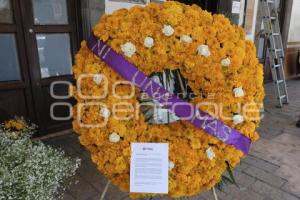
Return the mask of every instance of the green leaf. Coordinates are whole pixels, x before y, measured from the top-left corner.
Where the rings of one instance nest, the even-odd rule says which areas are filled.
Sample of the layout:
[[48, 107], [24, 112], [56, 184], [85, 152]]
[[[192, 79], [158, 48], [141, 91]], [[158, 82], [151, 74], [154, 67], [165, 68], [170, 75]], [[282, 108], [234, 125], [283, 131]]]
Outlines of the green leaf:
[[227, 161], [225, 162], [227, 166], [227, 171], [229, 175], [229, 177], [225, 176], [227, 175], [222, 175], [221, 180], [218, 184], [217, 182], [216, 188], [221, 191], [223, 191], [223, 190], [225, 186], [230, 184], [233, 185], [237, 186], [240, 190], [240, 187], [236, 181], [235, 177], [229, 162]]
[[232, 181], [232, 183], [239, 187], [235, 179], [232, 169], [232, 167], [231, 167], [229, 162], [227, 161], [225, 161], [227, 165], [227, 170]]

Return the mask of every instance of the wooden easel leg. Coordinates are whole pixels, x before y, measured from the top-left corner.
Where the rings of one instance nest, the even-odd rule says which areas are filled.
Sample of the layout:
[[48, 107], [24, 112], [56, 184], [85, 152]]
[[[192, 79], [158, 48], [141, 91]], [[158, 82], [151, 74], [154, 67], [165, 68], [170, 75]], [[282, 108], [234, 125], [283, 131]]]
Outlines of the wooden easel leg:
[[100, 200], [104, 200], [106, 194], [108, 190], [109, 186], [111, 182], [112, 181], [108, 181], [101, 195]]

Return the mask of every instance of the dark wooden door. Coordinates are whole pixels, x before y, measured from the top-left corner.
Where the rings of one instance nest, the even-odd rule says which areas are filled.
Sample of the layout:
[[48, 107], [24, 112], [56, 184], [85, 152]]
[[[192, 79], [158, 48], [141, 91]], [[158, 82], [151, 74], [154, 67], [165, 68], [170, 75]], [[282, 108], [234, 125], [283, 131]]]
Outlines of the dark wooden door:
[[[15, 6], [15, 18], [18, 22], [17, 29], [20, 29], [20, 42], [24, 46], [18, 46], [20, 53], [24, 55], [24, 65], [19, 66], [24, 70], [24, 84], [25, 90], [28, 94], [29, 101], [25, 107], [31, 114], [27, 116], [39, 125], [39, 134], [44, 134], [65, 129], [71, 127], [70, 118], [72, 100], [68, 96], [68, 87], [73, 82], [72, 73], [72, 65], [74, 56], [79, 47], [80, 36], [78, 26], [80, 17], [79, 6], [80, 1], [72, 0], [16, 0], [12, 1]], [[18, 110], [7, 109], [9, 113], [14, 113], [19, 114]], [[5, 84], [11, 85], [12, 81]]]
[[20, 4], [16, 1], [2, 0], [0, 3], [0, 121], [4, 121], [17, 115], [35, 120], [35, 111], [33, 108], [33, 103], [29, 73], [29, 68], [26, 56], [25, 47], [25, 42], [23, 36], [22, 20], [20, 9]]

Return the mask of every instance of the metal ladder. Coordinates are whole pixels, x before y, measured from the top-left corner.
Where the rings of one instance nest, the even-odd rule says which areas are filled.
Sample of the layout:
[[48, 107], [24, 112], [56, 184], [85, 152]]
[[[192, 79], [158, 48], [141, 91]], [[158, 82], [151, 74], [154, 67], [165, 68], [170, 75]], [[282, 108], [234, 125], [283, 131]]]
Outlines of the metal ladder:
[[267, 42], [267, 55], [269, 58], [272, 75], [274, 86], [276, 96], [279, 102], [279, 105], [281, 108], [284, 104], [288, 104], [289, 100], [288, 95], [287, 88], [284, 71], [284, 53], [282, 40], [279, 23], [277, 9], [276, 11], [275, 0], [263, 0], [264, 12], [265, 10], [263, 21]]

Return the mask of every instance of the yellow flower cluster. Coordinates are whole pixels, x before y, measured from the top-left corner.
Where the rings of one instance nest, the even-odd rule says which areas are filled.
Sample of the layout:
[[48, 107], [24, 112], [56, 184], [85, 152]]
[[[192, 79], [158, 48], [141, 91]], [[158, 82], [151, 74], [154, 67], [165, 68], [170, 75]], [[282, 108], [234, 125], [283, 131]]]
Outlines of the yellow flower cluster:
[[26, 128], [28, 127], [28, 126], [25, 120], [21, 119], [12, 119], [14, 120], [5, 121], [3, 127], [6, 129], [12, 130], [21, 131]]
[[[256, 57], [256, 51], [252, 42], [245, 40], [245, 34], [243, 29], [231, 24], [229, 20], [222, 15], [212, 15], [208, 12], [195, 5], [190, 6], [175, 2], [169, 1], [163, 4], [150, 4], [145, 7], [134, 7], [130, 10], [122, 9], [115, 12], [111, 15], [104, 15], [93, 31], [95, 35], [105, 41], [117, 52], [124, 55], [120, 46], [130, 41], [136, 48], [136, 53], [126, 59], [135, 65], [147, 75], [167, 69], [179, 69], [193, 91], [197, 96], [190, 101], [195, 104], [203, 102], [211, 102], [221, 105], [219, 119], [230, 126], [238, 130], [255, 142], [259, 137], [255, 130], [258, 126], [261, 106], [264, 97], [263, 80], [263, 69]], [[129, 192], [130, 162], [130, 143], [135, 142], [154, 142], [169, 143], [169, 160], [176, 164], [169, 174], [169, 197], [190, 196], [211, 188], [220, 181], [222, 175], [226, 169], [226, 160], [234, 168], [243, 156], [242, 152], [224, 143], [185, 121], [180, 121], [166, 125], [155, 125], [146, 123], [143, 115], [136, 107], [117, 113], [118, 116], [131, 117], [133, 109], [135, 114], [130, 120], [121, 120], [111, 115], [107, 120], [107, 125], [102, 128], [83, 127], [79, 124], [96, 124], [103, 123], [105, 119], [100, 113], [100, 105], [80, 106], [76, 105], [74, 111], [74, 118], [73, 125], [74, 129], [80, 136], [80, 142], [90, 151], [92, 159], [102, 173], [123, 191]], [[76, 57], [76, 64], [73, 68], [75, 78], [78, 79], [81, 74], [104, 74], [108, 79], [108, 95], [102, 99], [85, 99], [77, 93], [76, 87], [72, 88], [75, 97], [79, 103], [104, 103], [110, 111], [116, 103], [129, 103], [133, 105], [139, 104], [137, 98], [140, 93], [137, 88], [134, 98], [127, 99], [118, 99], [112, 93], [113, 83], [123, 79], [89, 50], [86, 46], [86, 42], [82, 42], [81, 48]], [[102, 84], [96, 84], [92, 77], [81, 80], [80, 89], [82, 95], [93, 96], [102, 95], [106, 87]], [[208, 45], [211, 55], [206, 57], [197, 54], [198, 45]], [[243, 113], [248, 115], [242, 123], [234, 124], [231, 118], [236, 113]], [[122, 85], [117, 88], [118, 95], [130, 95], [130, 86]], [[168, 37], [161, 32], [164, 25], [173, 26], [174, 34]], [[151, 49], [144, 46], [144, 40], [147, 36], [154, 39], [154, 45]], [[233, 94], [233, 88], [242, 87], [245, 95], [238, 98]], [[109, 137], [112, 132], [120, 134], [120, 141], [116, 143], [110, 141]], [[214, 159], [209, 159], [205, 151], [211, 146], [215, 155]], [[186, 43], [179, 40], [183, 34], [192, 37], [192, 42]], [[202, 111], [214, 112], [214, 107], [202, 104]], [[221, 61], [226, 58], [230, 58], [230, 65], [226, 67], [222, 65]], [[131, 194], [132, 198], [148, 196], [152, 194]], [[244, 110], [245, 104], [251, 104]]]

